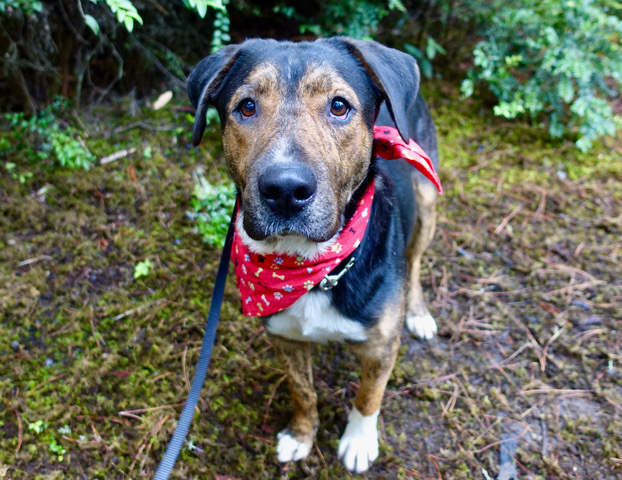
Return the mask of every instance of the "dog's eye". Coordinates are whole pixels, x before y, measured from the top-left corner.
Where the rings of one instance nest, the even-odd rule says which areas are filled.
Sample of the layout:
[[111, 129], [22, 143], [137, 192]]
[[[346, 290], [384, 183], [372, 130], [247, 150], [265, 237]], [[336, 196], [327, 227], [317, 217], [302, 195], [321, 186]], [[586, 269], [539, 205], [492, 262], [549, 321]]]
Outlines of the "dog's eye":
[[350, 109], [348, 103], [342, 98], [337, 97], [332, 100], [330, 111], [332, 115], [339, 118], [344, 119], [347, 115]]
[[256, 106], [253, 100], [249, 99], [245, 99], [240, 102], [240, 103], [238, 108], [243, 117], [250, 117], [254, 115], [256, 111]]

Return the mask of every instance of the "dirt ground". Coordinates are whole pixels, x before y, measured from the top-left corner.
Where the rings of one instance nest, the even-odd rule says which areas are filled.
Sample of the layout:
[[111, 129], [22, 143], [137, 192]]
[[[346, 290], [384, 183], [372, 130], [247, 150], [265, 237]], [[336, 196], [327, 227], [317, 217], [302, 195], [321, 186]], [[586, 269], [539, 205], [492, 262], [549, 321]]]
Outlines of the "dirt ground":
[[[285, 378], [258, 320], [241, 317], [239, 297], [230, 278], [206, 386], [174, 479], [325, 479], [348, 478], [391, 479], [622, 479], [622, 140], [609, 138], [587, 155], [575, 150], [571, 137], [552, 142], [538, 129], [493, 118], [481, 105], [456, 100], [456, 88], [428, 85], [427, 92], [438, 127], [445, 195], [439, 201], [437, 234], [424, 259], [423, 282], [429, 306], [439, 325], [439, 336], [429, 344], [410, 337], [404, 328], [399, 360], [388, 387], [381, 414], [381, 454], [366, 475], [350, 475], [336, 458], [336, 450], [358, 382], [356, 358], [338, 344], [316, 348], [314, 377], [319, 399], [321, 426], [313, 452], [302, 462], [279, 465], [275, 458], [275, 434], [286, 425], [290, 411]], [[169, 108], [157, 112], [126, 98], [116, 106], [85, 111], [81, 117], [89, 134], [88, 145], [98, 157], [135, 146], [135, 153], [88, 171], [38, 170], [33, 180], [24, 185], [4, 175], [0, 182], [0, 479], [150, 479], [171, 435], [188, 390], [202, 338], [219, 251], [204, 244], [187, 212], [192, 209], [193, 170], [203, 164], [212, 183], [226, 181], [217, 128], [198, 150], [188, 146], [191, 126], [187, 113]], [[152, 265], [148, 275], [134, 279], [134, 266], [148, 258]], [[172, 103], [188, 104], [180, 92]]]

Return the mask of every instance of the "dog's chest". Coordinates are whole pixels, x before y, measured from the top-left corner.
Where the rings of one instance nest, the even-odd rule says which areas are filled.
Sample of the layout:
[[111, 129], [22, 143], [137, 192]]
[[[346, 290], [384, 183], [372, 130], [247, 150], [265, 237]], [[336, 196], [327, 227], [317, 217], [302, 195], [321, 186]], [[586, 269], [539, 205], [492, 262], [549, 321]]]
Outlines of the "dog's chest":
[[267, 328], [269, 332], [292, 340], [325, 343], [331, 341], [352, 341], [361, 342], [367, 340], [367, 330], [361, 323], [343, 316], [332, 306], [329, 294], [319, 291], [312, 291], [304, 295], [291, 306], [282, 312], [273, 315], [268, 319]]

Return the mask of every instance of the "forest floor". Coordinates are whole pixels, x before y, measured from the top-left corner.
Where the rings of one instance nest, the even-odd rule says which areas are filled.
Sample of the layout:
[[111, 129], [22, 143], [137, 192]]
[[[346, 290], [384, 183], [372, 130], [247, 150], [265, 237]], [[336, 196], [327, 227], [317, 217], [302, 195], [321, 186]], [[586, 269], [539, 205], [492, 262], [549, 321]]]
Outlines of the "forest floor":
[[[422, 279], [428, 304], [439, 325], [439, 336], [432, 342], [419, 341], [403, 330], [399, 359], [388, 386], [380, 418], [381, 454], [366, 475], [350, 475], [336, 458], [336, 450], [358, 382], [358, 359], [339, 345], [318, 346], [313, 360], [321, 423], [315, 447], [305, 461], [280, 465], [275, 458], [275, 434], [287, 424], [290, 406], [284, 375], [258, 320], [243, 317], [234, 283], [229, 277], [217, 342], [199, 407], [173, 478], [192, 479], [352, 479], [617, 479], [622, 472], [622, 141], [609, 138], [585, 155], [576, 150], [570, 138], [552, 141], [540, 129], [495, 118], [479, 105], [460, 100], [454, 87], [436, 84], [425, 89], [438, 129], [444, 196], [440, 198], [436, 236], [424, 259]], [[191, 123], [187, 113], [167, 107], [157, 112], [126, 97], [118, 105], [84, 110], [80, 117], [89, 135], [87, 145], [99, 158], [132, 147], [135, 153], [89, 170], [38, 169], [25, 185], [3, 173], [0, 189], [0, 479], [150, 479], [178, 419], [197, 360], [220, 250], [204, 243], [188, 213], [192, 211], [193, 171], [202, 164], [211, 183], [228, 182], [216, 126], [198, 149], [189, 147]], [[134, 279], [135, 266], [149, 258], [148, 274]], [[188, 104], [181, 92], [172, 103]]]

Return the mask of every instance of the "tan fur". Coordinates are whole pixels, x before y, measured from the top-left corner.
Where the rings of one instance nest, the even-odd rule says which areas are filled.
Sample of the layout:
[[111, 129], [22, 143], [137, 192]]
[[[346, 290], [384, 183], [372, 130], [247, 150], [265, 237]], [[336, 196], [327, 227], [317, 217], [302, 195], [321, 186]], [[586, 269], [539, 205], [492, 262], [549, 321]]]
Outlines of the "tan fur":
[[412, 238], [407, 251], [408, 259], [410, 267], [409, 278], [409, 285], [406, 300], [406, 315], [413, 316], [422, 316], [428, 314], [423, 297], [420, 281], [421, 258], [423, 253], [428, 246], [434, 236], [436, 221], [436, 213], [435, 208], [438, 195], [434, 186], [429, 182], [419, 182], [413, 175], [413, 187], [415, 192], [417, 205], [417, 219]]
[[404, 310], [404, 296], [401, 291], [395, 302], [391, 302], [381, 316], [379, 322], [369, 331], [370, 340], [361, 344], [354, 345], [352, 349], [361, 359], [361, 371], [360, 388], [354, 400], [354, 405], [363, 416], [369, 416], [379, 410], [386, 386], [395, 363], [400, 343], [400, 333]]

